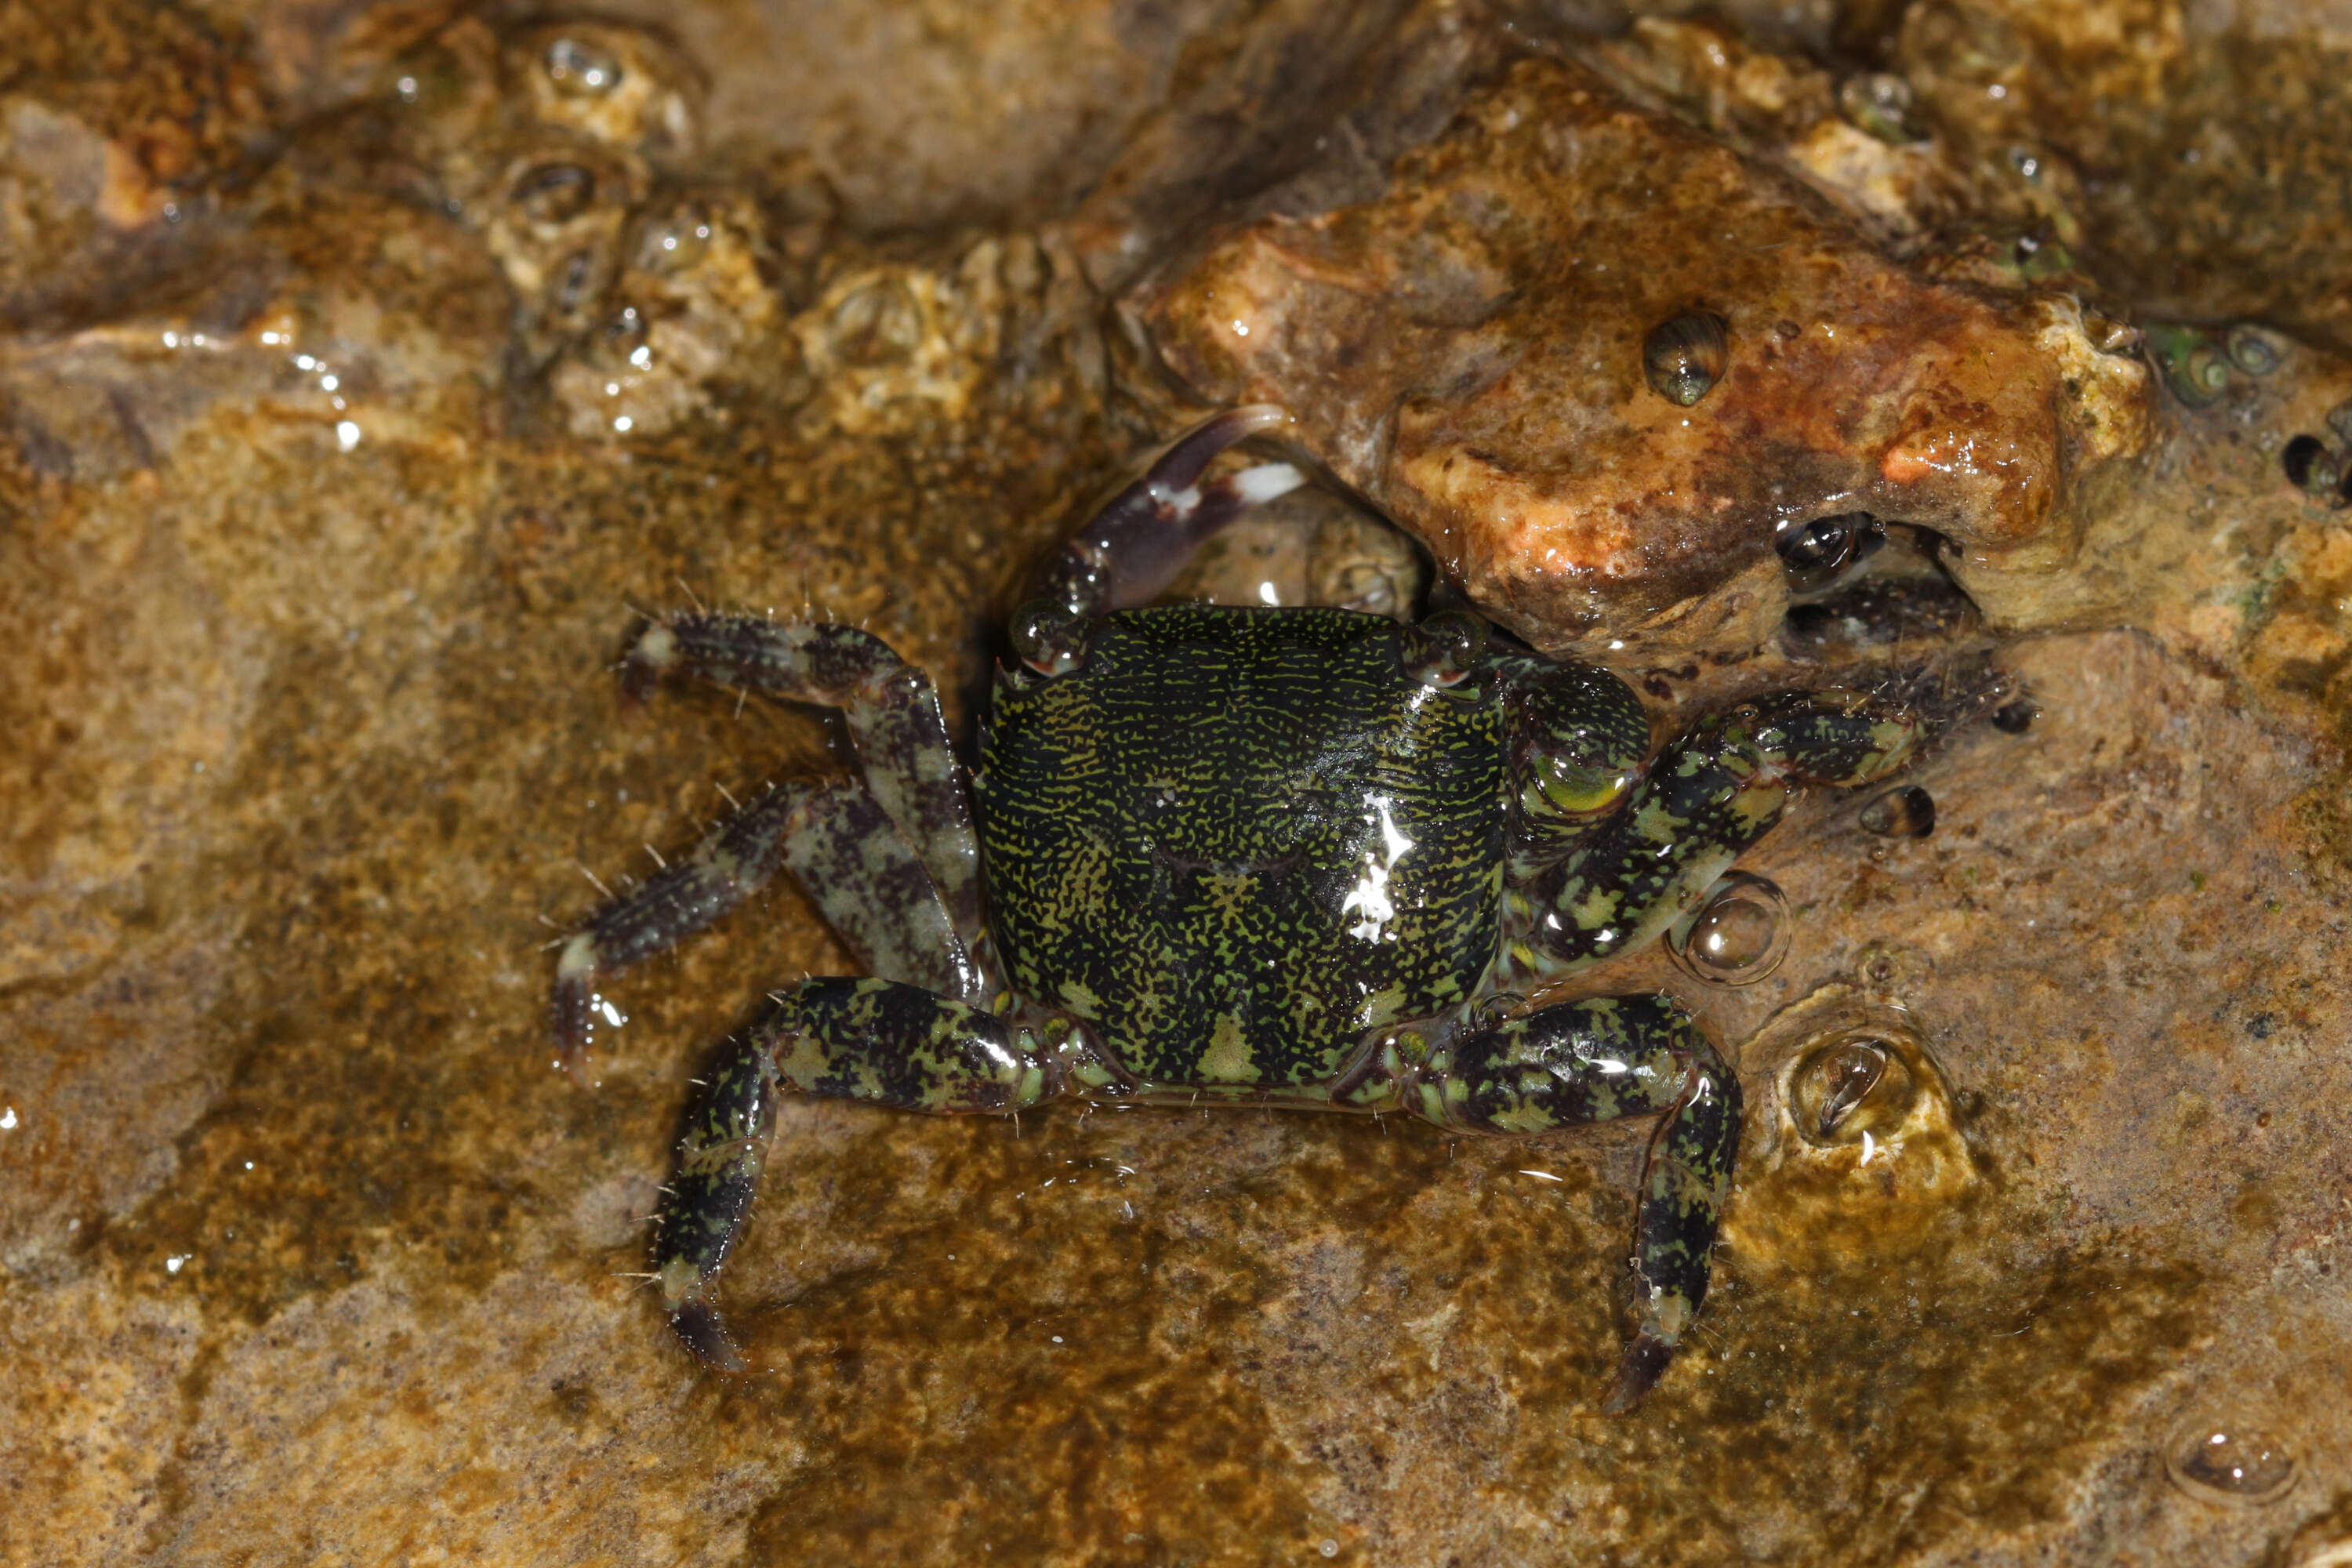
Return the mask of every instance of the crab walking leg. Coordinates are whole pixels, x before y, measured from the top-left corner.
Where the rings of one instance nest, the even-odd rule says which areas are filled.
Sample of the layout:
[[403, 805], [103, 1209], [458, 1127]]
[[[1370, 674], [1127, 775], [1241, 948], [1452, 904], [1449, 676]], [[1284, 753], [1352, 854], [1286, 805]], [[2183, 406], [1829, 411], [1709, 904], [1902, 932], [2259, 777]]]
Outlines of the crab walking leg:
[[1286, 463], [1259, 465], [1202, 485], [1199, 478], [1213, 458], [1240, 441], [1288, 422], [1286, 411], [1268, 404], [1233, 409], [1203, 422], [1179, 437], [1142, 476], [1108, 502], [1045, 565], [1035, 590], [1056, 615], [1077, 618], [1147, 604], [1163, 591], [1199, 548], [1244, 511], [1297, 488], [1306, 481], [1299, 470]]
[[1636, 1269], [1643, 1295], [1641, 1323], [1624, 1352], [1603, 1407], [1612, 1415], [1630, 1408], [1654, 1384], [1706, 1296], [1721, 1206], [1727, 1194], [1741, 1125], [1741, 1095], [1735, 1077], [1707, 1037], [1669, 999], [1630, 995], [1557, 1005], [1465, 1037], [1411, 1073], [1405, 1105], [1441, 1125], [1517, 1135], [1665, 1111], [1644, 1167], [1637, 1227]]
[[670, 866], [634, 892], [604, 907], [562, 947], [552, 1000], [552, 1021], [562, 1065], [576, 1079], [586, 1082], [596, 1006], [595, 984], [600, 975], [622, 970], [669, 948], [741, 903], [772, 878], [782, 862], [793, 813], [809, 794], [803, 786], [772, 790], [701, 843], [690, 856]]
[[1696, 902], [1737, 858], [1780, 821], [1797, 786], [1857, 787], [1884, 776], [1908, 760], [1918, 738], [1916, 719], [1853, 692], [1786, 693], [1711, 717], [1657, 758], [1624, 805], [1605, 820], [1579, 831], [1574, 848], [1554, 867], [1515, 873], [1507, 900], [1511, 964], [1521, 972], [1552, 979], [1654, 940]]
[[989, 984], [948, 916], [929, 876], [878, 803], [859, 784], [790, 785], [772, 791], [697, 849], [633, 894], [604, 908], [563, 946], [552, 1011], [565, 1065], [578, 1076], [584, 1075], [595, 1012], [594, 984], [600, 976], [628, 967], [720, 919], [772, 878], [779, 864], [791, 870], [846, 947], [871, 975], [931, 987], [965, 1002], [984, 998]]
[[623, 679], [631, 691], [640, 693], [660, 680], [682, 675], [843, 710], [873, 796], [919, 856], [959, 932], [969, 942], [980, 933], [978, 854], [968, 793], [930, 677], [903, 661], [884, 641], [859, 628], [834, 623], [780, 623], [761, 617], [692, 613], [673, 616], [646, 626], [627, 656]]
[[775, 1011], [751, 1032], [731, 1040], [709, 1078], [679, 1152], [677, 1173], [662, 1205], [654, 1264], [676, 1331], [704, 1363], [736, 1372], [745, 1365], [712, 1301], [717, 1279], [748, 1216], [772, 1130], [774, 1096], [783, 1089], [935, 1113], [1009, 1112], [1034, 1106], [1055, 1091], [1055, 1074], [1033, 1036], [991, 1013], [917, 987], [873, 979], [815, 979], [779, 997]]
[[960, 1002], [982, 1002], [990, 990], [987, 980], [950, 920], [929, 875], [892, 820], [866, 789], [855, 784], [836, 784], [813, 791], [796, 805], [786, 826], [783, 862], [868, 975], [932, 989]]
[[753, 1036], [732, 1037], [709, 1072], [678, 1150], [677, 1167], [658, 1210], [654, 1267], [675, 1331], [704, 1363], [736, 1373], [746, 1365], [710, 1299], [710, 1289], [748, 1219], [772, 1136], [778, 1085], [769, 1054]]

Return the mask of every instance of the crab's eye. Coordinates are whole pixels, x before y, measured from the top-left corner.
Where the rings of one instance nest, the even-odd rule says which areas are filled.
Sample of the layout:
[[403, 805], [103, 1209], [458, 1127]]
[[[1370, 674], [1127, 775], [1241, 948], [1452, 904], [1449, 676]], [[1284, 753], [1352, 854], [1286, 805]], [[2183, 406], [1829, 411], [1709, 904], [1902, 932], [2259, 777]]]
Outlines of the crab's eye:
[[1544, 817], [1581, 817], [1600, 813], [1615, 805], [1632, 785], [1636, 776], [1632, 768], [1585, 765], [1568, 756], [1538, 751], [1530, 755], [1526, 763], [1527, 784], [1522, 793], [1523, 805], [1530, 811]]
[[1475, 669], [1485, 653], [1487, 641], [1487, 625], [1477, 616], [1460, 611], [1445, 611], [1431, 616], [1408, 630], [1402, 654], [1406, 672], [1428, 686], [1443, 689], [1456, 686]]
[[1650, 721], [1629, 688], [1614, 675], [1592, 667], [1561, 663], [1523, 679], [1517, 689], [1512, 721], [1515, 737], [1514, 784], [1525, 816], [1538, 822], [1585, 820], [1618, 805], [1640, 776], [1650, 742]]
[[1087, 631], [1087, 623], [1046, 600], [1033, 600], [1017, 612], [1009, 627], [1009, 638], [1015, 653], [1030, 669], [1049, 678], [1070, 673], [1085, 662]]

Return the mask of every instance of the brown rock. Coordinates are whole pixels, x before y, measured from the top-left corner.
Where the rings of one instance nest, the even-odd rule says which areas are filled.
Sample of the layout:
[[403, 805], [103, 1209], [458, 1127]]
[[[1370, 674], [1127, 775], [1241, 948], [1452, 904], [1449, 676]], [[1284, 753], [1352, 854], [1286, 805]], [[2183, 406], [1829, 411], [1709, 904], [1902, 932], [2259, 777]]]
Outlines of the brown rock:
[[[1284, 403], [1306, 451], [1422, 538], [1476, 602], [1544, 648], [1652, 654], [1753, 647], [1786, 606], [1772, 544], [1779, 531], [1855, 510], [1938, 531], [1976, 567], [2048, 567], [2069, 558], [2082, 526], [2071, 505], [2083, 468], [2135, 453], [2146, 440], [2145, 377], [2120, 362], [2103, 384], [2071, 300], [2005, 297], [1922, 278], [1862, 241], [1801, 184], [1629, 100], [1593, 72], [1563, 59], [1528, 59], [1468, 97], [1444, 135], [1396, 159], [1373, 199], [1250, 222], [1136, 300], [1167, 363], [1201, 401]], [[1719, 381], [1688, 409], [1666, 400], [1643, 377], [1643, 342], [1662, 322], [1698, 310], [1726, 321], [1728, 363]]]

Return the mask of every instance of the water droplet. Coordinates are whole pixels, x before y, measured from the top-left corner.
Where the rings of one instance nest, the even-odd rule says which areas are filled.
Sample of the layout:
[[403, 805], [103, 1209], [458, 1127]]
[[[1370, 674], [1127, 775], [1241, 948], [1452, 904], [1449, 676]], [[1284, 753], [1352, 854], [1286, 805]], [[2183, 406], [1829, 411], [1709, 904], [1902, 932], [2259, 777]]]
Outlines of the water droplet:
[[1318, 1545], [1320, 1555], [1328, 1559], [1336, 1557], [1339, 1551], [1339, 1544], [1335, 1539], [1326, 1538]]
[[1936, 822], [1936, 805], [1930, 793], [1918, 785], [1907, 785], [1885, 792], [1868, 802], [1859, 814], [1860, 824], [1865, 830], [1883, 837], [1924, 837], [1933, 831]]
[[1667, 932], [1668, 952], [1695, 977], [1717, 984], [1738, 986], [1762, 981], [1776, 971], [1787, 952], [1790, 937], [1787, 898], [1778, 885], [1761, 877], [1733, 871], [1721, 879], [1692, 913]]
[[558, 89], [572, 96], [604, 96], [619, 85], [624, 71], [616, 58], [572, 37], [559, 37], [550, 45], [543, 60], [546, 72]]
[[2273, 1501], [2290, 1490], [2300, 1474], [2297, 1461], [2274, 1436], [2249, 1424], [2209, 1417], [2192, 1420], [2178, 1429], [2164, 1449], [2166, 1473], [2184, 1491], [2205, 1501], [2251, 1506]]
[[1728, 345], [1725, 318], [1710, 312], [1693, 312], [1673, 318], [1653, 330], [1644, 342], [1643, 370], [1649, 384], [1662, 396], [1680, 406], [1690, 407], [1701, 400], [1727, 370]]

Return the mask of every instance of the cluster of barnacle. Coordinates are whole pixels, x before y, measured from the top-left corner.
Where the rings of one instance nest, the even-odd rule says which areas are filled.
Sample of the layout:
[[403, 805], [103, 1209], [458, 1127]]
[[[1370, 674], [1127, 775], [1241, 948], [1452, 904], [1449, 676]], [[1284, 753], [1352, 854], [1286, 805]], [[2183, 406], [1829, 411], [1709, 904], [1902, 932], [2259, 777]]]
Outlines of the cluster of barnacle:
[[576, 435], [647, 433], [705, 404], [704, 384], [723, 366], [742, 361], [737, 345], [776, 321], [779, 290], [805, 271], [832, 215], [821, 181], [782, 182], [761, 198], [695, 181], [688, 171], [700, 142], [699, 82], [684, 58], [641, 29], [592, 21], [530, 26], [502, 34], [464, 20], [395, 62], [386, 85], [412, 151], [449, 214], [477, 230], [516, 295], [512, 348], [518, 372], [543, 376]]

